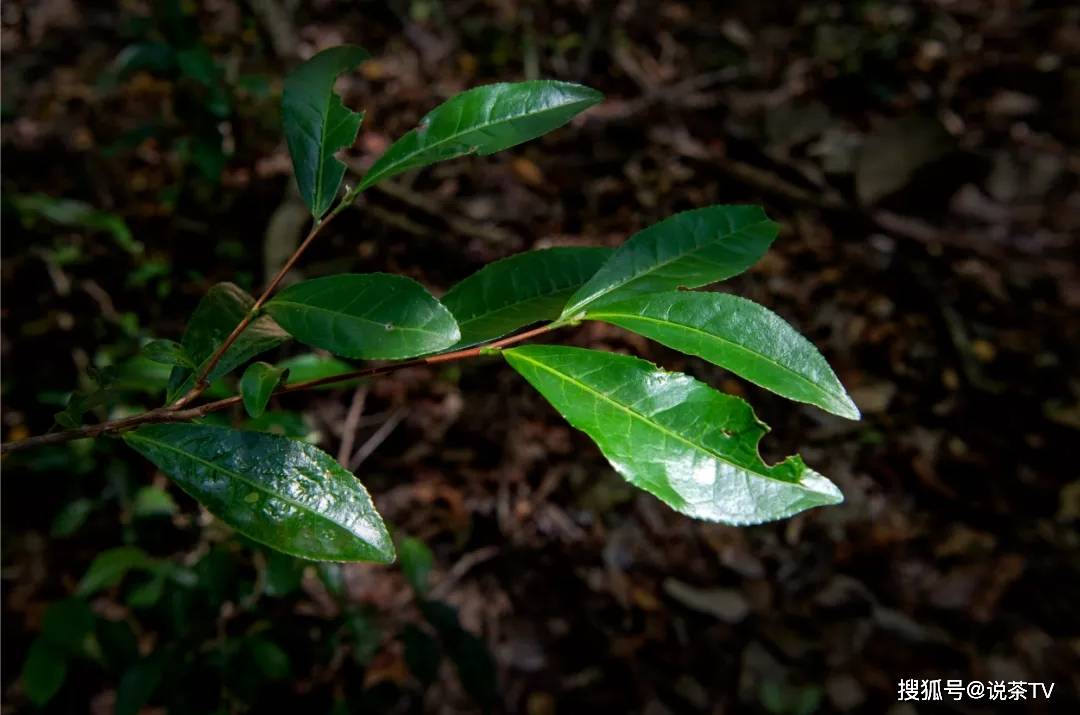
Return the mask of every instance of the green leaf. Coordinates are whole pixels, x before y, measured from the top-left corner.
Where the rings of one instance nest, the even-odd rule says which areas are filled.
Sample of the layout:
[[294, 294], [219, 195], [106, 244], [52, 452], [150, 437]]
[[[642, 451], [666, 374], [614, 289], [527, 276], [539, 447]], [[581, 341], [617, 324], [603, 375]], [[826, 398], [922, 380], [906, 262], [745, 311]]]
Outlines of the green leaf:
[[165, 654], [160, 649], [144, 657], [129, 667], [122, 677], [117, 688], [114, 715], [137, 715], [150, 700], [159, 687], [165, 671], [166, 661]]
[[145, 570], [153, 568], [156, 562], [141, 549], [134, 547], [118, 547], [100, 553], [93, 561], [77, 587], [76, 593], [80, 596], [88, 596], [98, 591], [118, 584], [129, 571], [136, 570]]
[[504, 350], [507, 360], [574, 426], [590, 436], [616, 470], [631, 483], [655, 495], [676, 510], [692, 517], [741, 525], [785, 518], [811, 507], [839, 503], [843, 497], [834, 484], [806, 467], [798, 455], [768, 467], [758, 455], [758, 442], [767, 429], [743, 400], [717, 391], [685, 375], [665, 371], [634, 357], [568, 347], [533, 345]]
[[310, 444], [270, 434], [239, 431], [223, 427], [194, 424], [149, 425], [123, 435], [126, 442], [166, 473], [183, 489], [230, 526], [247, 537], [288, 554], [314, 560], [391, 562], [394, 558], [393, 546], [384, 524], [361, 483], [327, 454]]
[[157, 363], [184, 368], [193, 369], [197, 366], [181, 344], [171, 340], [153, 340], [142, 347], [142, 355], [147, 359]]
[[170, 516], [177, 511], [177, 506], [172, 496], [161, 488], [150, 486], [144, 486], [137, 491], [133, 500], [132, 511], [135, 518], [142, 518], [166, 516]]
[[361, 47], [345, 45], [324, 50], [296, 68], [285, 78], [282, 102], [282, 116], [285, 134], [301, 195], [316, 219], [320, 218], [330, 209], [347, 167], [333, 156], [336, 151], [349, 146], [355, 141], [363, 116], [345, 107], [333, 88], [336, 78], [344, 72], [352, 70], [370, 56]]
[[422, 542], [414, 538], [404, 538], [399, 545], [398, 553], [402, 570], [411, 586], [418, 597], [424, 597], [428, 590], [428, 578], [433, 565], [433, 555], [429, 548]]
[[569, 296], [591, 278], [612, 253], [612, 249], [592, 247], [561, 247], [520, 253], [489, 264], [451, 288], [442, 301], [457, 320], [463, 338], [454, 347], [467, 347], [503, 336], [532, 323], [556, 318]]
[[638, 296], [586, 311], [586, 318], [615, 324], [685, 353], [694, 355], [725, 368], [758, 385], [790, 399], [815, 405], [829, 412], [851, 419], [859, 419], [859, 411], [825, 360], [812, 344], [779, 316], [754, 302], [728, 294], [684, 292], [679, 291]]
[[258, 417], [262, 415], [271, 396], [286, 375], [287, 371], [281, 368], [270, 365], [264, 362], [257, 362], [250, 365], [245, 371], [240, 381], [240, 390], [245, 409], [251, 417]]
[[289, 656], [275, 643], [268, 639], [256, 636], [248, 639], [245, 644], [245, 654], [259, 669], [268, 680], [280, 680], [288, 677], [291, 672], [291, 665]]
[[604, 95], [586, 86], [551, 80], [533, 80], [524, 82], [495, 84], [472, 88], [453, 97], [427, 114], [416, 127], [391, 145], [369, 170], [358, 187], [362, 190], [382, 180], [407, 170], [470, 154], [489, 155], [543, 135], [563, 125], [579, 113], [601, 101]]
[[70, 536], [82, 526], [95, 507], [95, 503], [88, 499], [77, 499], [64, 505], [54, 518], [50, 530], [50, 535], [55, 538]]
[[588, 305], [598, 305], [639, 294], [698, 287], [722, 280], [743, 272], [763, 255], [778, 233], [778, 225], [768, 219], [761, 207], [740, 205], [717, 205], [679, 213], [639, 232], [626, 241], [594, 276], [569, 299], [559, 320], [572, 320]]
[[[337, 375], [357, 370], [354, 366], [331, 356], [314, 353], [305, 353], [278, 362], [276, 366], [289, 372], [286, 378], [286, 384], [293, 384]], [[350, 384], [355, 383], [340, 383], [332, 385], [328, 385], [320, 389], [339, 389]]]
[[143, 252], [143, 245], [135, 240], [122, 217], [108, 212], [98, 210], [89, 204], [75, 200], [51, 197], [43, 194], [15, 195], [12, 200], [16, 209], [24, 223], [35, 218], [41, 218], [58, 225], [71, 228], [81, 228], [108, 233], [120, 248], [134, 256]]
[[379, 273], [366, 274], [342, 274], [305, 281], [287, 288], [266, 304], [266, 310], [289, 334], [306, 344], [351, 358], [376, 359], [400, 359], [438, 351], [453, 345], [460, 337], [457, 325], [449, 311], [418, 283], [406, 277]]
[[[194, 311], [182, 339], [182, 345], [187, 354], [201, 367], [254, 306], [254, 299], [233, 283], [219, 283], [209, 289]], [[254, 356], [271, 349], [286, 341], [289, 336], [268, 316], [261, 316], [252, 321], [225, 353], [208, 377], [211, 383], [227, 374]], [[175, 368], [170, 377], [167, 401], [171, 402], [192, 388], [196, 373], [188, 369]]]
[[42, 620], [41, 638], [45, 639], [60, 652], [68, 654], [78, 654], [82, 649], [85, 641], [95, 626], [95, 617], [88, 603], [80, 598], [69, 598], [50, 604]]
[[67, 657], [42, 638], [37, 638], [32, 642], [21, 672], [23, 690], [32, 703], [38, 707], [42, 707], [52, 699], [63, 684], [67, 669]]

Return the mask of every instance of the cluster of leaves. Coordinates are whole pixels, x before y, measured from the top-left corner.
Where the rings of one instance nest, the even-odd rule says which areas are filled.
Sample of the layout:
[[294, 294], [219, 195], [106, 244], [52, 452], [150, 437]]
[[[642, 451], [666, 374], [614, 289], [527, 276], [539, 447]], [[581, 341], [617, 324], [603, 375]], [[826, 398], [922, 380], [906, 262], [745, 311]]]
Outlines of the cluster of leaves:
[[[758, 442], [767, 429], [743, 400], [630, 356], [549, 344], [508, 347], [518, 329], [547, 320], [549, 330], [588, 320], [606, 321], [717, 365], [778, 394], [853, 419], [859, 414], [819, 352], [777, 315], [750, 301], [719, 293], [690, 291], [742, 273], [763, 255], [779, 231], [759, 207], [719, 205], [679, 213], [636, 234], [618, 248], [557, 248], [527, 252], [490, 264], [452, 288], [441, 302], [411, 278], [385, 274], [340, 274], [304, 281], [257, 301], [232, 284], [214, 286], [196, 308], [181, 342], [155, 341], [145, 348], [145, 357], [173, 366], [166, 397], [169, 405], [290, 339], [349, 359], [390, 360], [499, 354], [576, 427], [591, 436], [619, 474], [687, 516], [746, 525], [786, 517], [808, 508], [842, 501], [838, 488], [794, 456], [770, 467], [758, 455]], [[391, 562], [395, 557], [392, 538], [361, 483], [332, 458], [307, 442], [276, 435], [197, 422], [143, 425], [122, 437], [222, 520], [247, 537], [293, 555], [314, 560]], [[544, 80], [488, 85], [462, 92], [427, 114], [414, 129], [392, 144], [360, 181], [335, 204], [347, 169], [333, 154], [354, 142], [363, 117], [345, 106], [333, 88], [336, 78], [368, 58], [360, 47], [342, 46], [323, 51], [286, 78], [282, 103], [284, 128], [300, 192], [319, 228], [369, 186], [407, 170], [469, 154], [489, 155], [554, 130], [603, 98], [597, 91], [580, 85]], [[272, 394], [291, 378], [288, 366], [254, 362], [238, 381], [244, 406], [253, 418], [262, 414]]]

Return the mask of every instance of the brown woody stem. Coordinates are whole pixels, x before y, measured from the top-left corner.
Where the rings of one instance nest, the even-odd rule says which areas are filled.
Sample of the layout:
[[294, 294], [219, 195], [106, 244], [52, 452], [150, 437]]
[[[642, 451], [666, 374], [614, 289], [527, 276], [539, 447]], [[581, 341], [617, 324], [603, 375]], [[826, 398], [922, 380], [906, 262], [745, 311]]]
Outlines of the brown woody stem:
[[[119, 419], [69, 430], [42, 435], [0, 445], [0, 455], [34, 447], [68, 442], [73, 440], [115, 434], [147, 424], [151, 424], [189, 421], [241, 403], [242, 398], [239, 394], [202, 405], [183, 409], [177, 407], [178, 403]], [[368, 378], [391, 373], [405, 368], [436, 365], [478, 357], [488, 352], [515, 344], [549, 331], [552, 325], [545, 325], [509, 337], [471, 348], [372, 367], [331, 376], [295, 383], [276, 390], [275, 395], [287, 394], [326, 385], [362, 378]]]

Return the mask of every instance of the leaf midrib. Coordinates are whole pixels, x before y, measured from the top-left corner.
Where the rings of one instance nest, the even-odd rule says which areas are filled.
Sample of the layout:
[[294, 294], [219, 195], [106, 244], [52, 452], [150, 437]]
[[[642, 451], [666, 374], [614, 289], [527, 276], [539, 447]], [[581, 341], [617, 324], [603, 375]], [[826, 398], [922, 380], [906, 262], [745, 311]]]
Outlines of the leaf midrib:
[[664, 434], [672, 437], [697, 451], [701, 452], [737, 469], [756, 476], [799, 488], [811, 493], [820, 493], [809, 489], [799, 481], [795, 482], [784, 480], [768, 474], [764, 474], [732, 461], [702, 445], [696, 444], [688, 439], [622, 404], [614, 400], [588, 385], [566, 374], [548, 366], [519, 352], [513, 352], [515, 356], [573, 384], [651, 427]]
[[[622, 281], [611, 285], [579, 302], [573, 306], [564, 310], [563, 318], [596, 301], [615, 290], [622, 287], [644, 276], [654, 272], [670, 264], [707, 248], [711, 245], [728, 239], [737, 234], [759, 226], [772, 223], [768, 218], [751, 224], [747, 224], [720, 236], [713, 240], [697, 246], [692, 250], [677, 255], [661, 262], [650, 265], [647, 270], [632, 274]], [[616, 254], [611, 260], [617, 258]]]
[[[312, 310], [363, 322], [379, 327], [385, 327], [385, 323], [361, 316], [342, 312], [315, 305], [285, 300], [274, 299], [268, 303], [268, 307], [275, 305], [292, 307], [298, 309]], [[440, 332], [421, 328], [393, 325], [392, 331], [401, 331], [416, 332], [437, 337], [442, 335]]]
[[337, 527], [366, 544], [363, 539], [354, 533], [348, 526], [311, 509], [311, 508], [288, 497], [273, 491], [264, 485], [245, 476], [241, 473], [232, 471], [189, 452], [180, 449], [168, 443], [157, 440], [132, 432], [127, 435], [128, 439], [140, 440], [157, 446], [185, 457], [238, 480], [261, 492], [290, 505]]
[[[674, 326], [679, 327], [713, 340], [724, 343], [738, 350], [758, 357], [785, 372], [798, 378], [813, 389], [820, 391], [842, 403], [847, 401], [840, 395], [822, 387], [805, 376], [778, 362], [772, 358], [734, 341], [687, 324], [670, 321], [666, 321], [639, 314], [608, 312], [586, 312], [586, 318], [604, 321], [605, 317], [612, 318], [623, 318], [632, 321], [636, 320], [653, 323], [663, 326]], [[750, 381], [760, 385], [756, 380], [746, 377]], [[605, 322], [615, 322], [609, 320]]]
[[[491, 127], [528, 117], [540, 116], [547, 113], [576, 106], [582, 104], [589, 104], [591, 100], [581, 100], [546, 108], [540, 111], [522, 114], [493, 121], [472, 125], [469, 129], [452, 134], [437, 142], [427, 144], [413, 152], [405, 155], [397, 161], [387, 165], [379, 174], [370, 174], [361, 181], [360, 188], [366, 188], [395, 168], [407, 162], [414, 157], [423, 153], [440, 147], [470, 133], [486, 130]], [[409, 133], [415, 133], [418, 128], [413, 128]], [[393, 149], [392, 145], [387, 151]]]

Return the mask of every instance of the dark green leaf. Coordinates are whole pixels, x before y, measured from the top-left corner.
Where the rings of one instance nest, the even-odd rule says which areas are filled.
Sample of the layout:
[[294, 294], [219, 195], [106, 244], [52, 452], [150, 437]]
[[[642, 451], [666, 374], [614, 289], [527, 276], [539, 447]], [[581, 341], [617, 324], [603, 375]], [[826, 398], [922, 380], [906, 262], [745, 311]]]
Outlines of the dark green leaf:
[[43, 617], [41, 637], [46, 640], [60, 652], [68, 654], [78, 653], [82, 648], [86, 638], [94, 628], [95, 616], [86, 601], [80, 598], [69, 598], [51, 604]]
[[829, 412], [851, 419], [859, 419], [858, 410], [823, 357], [812, 344], [779, 316], [754, 302], [731, 295], [707, 292], [701, 293], [678, 291], [638, 296], [586, 311], [586, 318], [615, 324], [638, 333], [679, 351], [697, 356], [725, 368], [754, 383], [787, 398], [815, 405]]
[[267, 550], [264, 583], [264, 592], [269, 596], [275, 597], [288, 595], [300, 587], [302, 580], [305, 562], [275, 550]]
[[[216, 349], [254, 306], [254, 299], [233, 283], [220, 283], [210, 288], [193, 313], [182, 340], [183, 349], [200, 367], [206, 363]], [[211, 382], [227, 374], [254, 356], [278, 346], [289, 338], [269, 316], [262, 316], [252, 321], [225, 353], [208, 377]], [[187, 369], [175, 368], [170, 378], [167, 400], [171, 402], [188, 391], [194, 383], [194, 372]]]
[[245, 409], [251, 417], [258, 417], [262, 415], [271, 396], [285, 376], [286, 370], [268, 364], [264, 362], [257, 362], [250, 365], [245, 371], [240, 381], [240, 391]]
[[279, 680], [288, 677], [291, 671], [291, 666], [289, 657], [278, 645], [268, 639], [261, 637], [252, 637], [247, 640], [245, 646], [246, 653], [268, 680]]
[[157, 563], [141, 549], [134, 547], [118, 547], [100, 553], [91, 564], [78, 586], [76, 593], [81, 596], [88, 596], [102, 589], [111, 587], [119, 583], [129, 571], [151, 569]]
[[579, 113], [601, 101], [604, 96], [597, 91], [581, 85], [551, 80], [533, 80], [523, 82], [494, 84], [474, 88], [455, 96], [430, 112], [420, 121], [419, 125], [391, 145], [369, 170], [359, 187], [364, 189], [382, 180], [407, 170], [470, 154], [489, 155], [543, 135], [563, 125]]
[[438, 351], [453, 345], [461, 335], [451, 313], [418, 283], [403, 276], [374, 273], [370, 274], [343, 274], [310, 280], [288, 287], [266, 304], [266, 311], [291, 335], [306, 344], [351, 358], [376, 359], [400, 359]]
[[316, 219], [320, 218], [330, 209], [347, 167], [334, 157], [335, 152], [350, 145], [355, 141], [363, 116], [345, 107], [338, 95], [333, 92], [334, 82], [341, 73], [352, 70], [370, 56], [360, 47], [344, 45], [324, 50], [302, 64], [290, 73], [285, 80], [282, 102], [282, 116], [285, 134], [301, 195]]
[[612, 249], [589, 247], [561, 247], [520, 253], [489, 264], [451, 288], [442, 301], [457, 320], [462, 336], [456, 347], [466, 347], [498, 338], [532, 323], [556, 318], [570, 295], [591, 278], [612, 253]]
[[507, 359], [572, 425], [589, 435], [618, 472], [633, 484], [653, 494], [673, 508], [689, 516], [741, 525], [780, 519], [815, 506], [840, 503], [842, 495], [830, 481], [806, 467], [797, 455], [770, 467], [758, 455], [758, 442], [767, 429], [743, 400], [717, 391], [683, 374], [666, 372], [638, 358], [570, 347], [533, 345], [503, 351]]
[[626, 241], [586, 284], [571, 297], [560, 319], [573, 319], [588, 305], [597, 305], [639, 294], [698, 287], [722, 280], [743, 272], [763, 255], [778, 233], [778, 226], [768, 219], [761, 207], [742, 205], [716, 205], [677, 214], [639, 232]]
[[77, 499], [66, 504], [54, 518], [50, 530], [50, 535], [54, 537], [66, 537], [78, 530], [85, 522], [95, 505], [90, 499]]
[[114, 715], [136, 715], [150, 701], [161, 682], [165, 670], [166, 660], [165, 654], [159, 650], [135, 662], [123, 675], [117, 688]]
[[162, 571], [153, 575], [150, 579], [139, 584], [130, 590], [126, 600], [127, 604], [133, 608], [147, 608], [156, 604], [161, 598], [164, 592], [165, 583], [166, 577]]
[[185, 368], [193, 369], [197, 366], [180, 343], [169, 340], [154, 340], [143, 346], [142, 353], [145, 358], [157, 363]]
[[361, 483], [326, 454], [310, 444], [274, 435], [199, 424], [149, 425], [123, 435], [126, 442], [158, 467], [220, 519], [249, 538], [289, 554], [315, 560], [391, 562], [395, 552], [385, 526]]
[[63, 684], [67, 668], [67, 657], [42, 638], [37, 638], [31, 644], [26, 660], [23, 665], [21, 677], [24, 692], [34, 705], [41, 707], [50, 701]]
[[424, 597], [428, 589], [428, 578], [433, 565], [433, 556], [430, 550], [424, 543], [414, 538], [404, 538], [399, 545], [398, 551], [401, 567], [407, 579], [417, 596]]
[[405, 650], [404, 655], [405, 661], [409, 669], [423, 685], [429, 685], [435, 680], [442, 655], [439, 644], [431, 635], [412, 624], [407, 624], [401, 637]]

